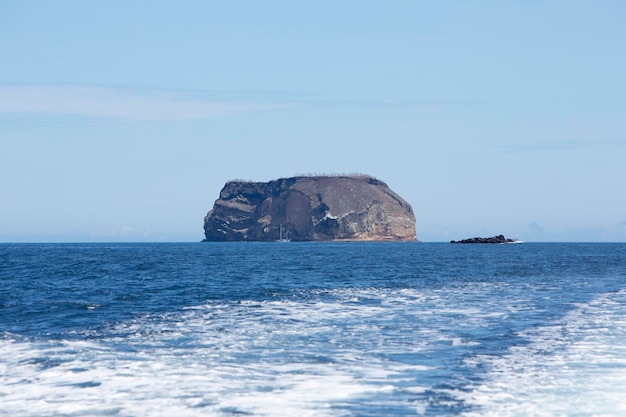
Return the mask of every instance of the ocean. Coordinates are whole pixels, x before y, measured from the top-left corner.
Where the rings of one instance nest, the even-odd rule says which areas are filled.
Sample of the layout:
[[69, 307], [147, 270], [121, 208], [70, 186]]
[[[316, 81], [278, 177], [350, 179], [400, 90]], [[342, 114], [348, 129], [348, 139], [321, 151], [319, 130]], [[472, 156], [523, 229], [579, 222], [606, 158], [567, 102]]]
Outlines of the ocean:
[[0, 416], [11, 416], [489, 416], [626, 416], [626, 243], [529, 243], [513, 245], [455, 245], [440, 243], [291, 243], [0, 244]]

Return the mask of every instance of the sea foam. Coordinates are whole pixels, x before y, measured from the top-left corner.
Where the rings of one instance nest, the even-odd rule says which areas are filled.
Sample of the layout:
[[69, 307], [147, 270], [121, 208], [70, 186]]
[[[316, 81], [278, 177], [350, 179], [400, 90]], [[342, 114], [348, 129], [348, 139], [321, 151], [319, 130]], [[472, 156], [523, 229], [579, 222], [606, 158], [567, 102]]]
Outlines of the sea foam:
[[568, 415], [591, 416], [611, 416], [626, 415], [626, 319], [626, 290], [602, 295], [589, 303], [581, 304], [554, 323], [524, 332], [520, 335], [529, 339], [529, 345], [511, 347], [509, 355], [472, 359], [481, 361], [492, 369], [486, 382], [463, 396], [467, 404], [472, 404], [478, 407], [476, 411], [468, 412], [468, 416], [555, 416]]

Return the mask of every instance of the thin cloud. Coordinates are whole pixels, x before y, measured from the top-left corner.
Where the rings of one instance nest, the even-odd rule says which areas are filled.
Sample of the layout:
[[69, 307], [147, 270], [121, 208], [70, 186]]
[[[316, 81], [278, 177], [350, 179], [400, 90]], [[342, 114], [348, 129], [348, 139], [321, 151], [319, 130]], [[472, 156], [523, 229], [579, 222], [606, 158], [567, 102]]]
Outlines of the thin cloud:
[[160, 121], [193, 120], [230, 116], [257, 111], [277, 109], [291, 107], [291, 103], [247, 100], [240, 97], [236, 100], [215, 99], [182, 92], [160, 91], [150, 91], [92, 86], [23, 85], [22, 85], [20, 86], [0, 86], [0, 113], [71, 115], [132, 121]]
[[570, 151], [598, 147], [605, 147], [622, 146], [626, 145], [626, 141], [618, 140], [601, 139], [599, 140], [589, 140], [585, 141], [579, 140], [538, 142], [525, 144], [502, 145], [497, 147], [504, 153], [518, 153], [541, 152], [564, 151]]

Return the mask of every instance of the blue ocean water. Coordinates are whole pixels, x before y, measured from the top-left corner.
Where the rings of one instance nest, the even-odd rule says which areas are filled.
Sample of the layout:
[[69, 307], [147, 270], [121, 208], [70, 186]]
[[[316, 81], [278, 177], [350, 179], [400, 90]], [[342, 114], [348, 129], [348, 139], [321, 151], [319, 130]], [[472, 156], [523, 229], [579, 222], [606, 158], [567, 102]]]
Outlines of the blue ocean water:
[[1, 244], [0, 254], [0, 415], [6, 416], [456, 416], [626, 416], [626, 244], [527, 243], [522, 245], [453, 245], [441, 243], [190, 243], [186, 244]]

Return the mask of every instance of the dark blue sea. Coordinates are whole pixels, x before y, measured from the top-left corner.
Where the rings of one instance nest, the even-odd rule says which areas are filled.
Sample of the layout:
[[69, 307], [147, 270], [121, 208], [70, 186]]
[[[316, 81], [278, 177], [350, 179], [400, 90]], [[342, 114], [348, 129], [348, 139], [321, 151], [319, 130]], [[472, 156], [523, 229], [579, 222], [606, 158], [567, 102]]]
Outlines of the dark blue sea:
[[0, 244], [0, 415], [7, 416], [461, 416], [626, 416], [626, 243], [533, 243], [502, 245], [453, 245], [442, 243], [250, 243], [102, 244]]

